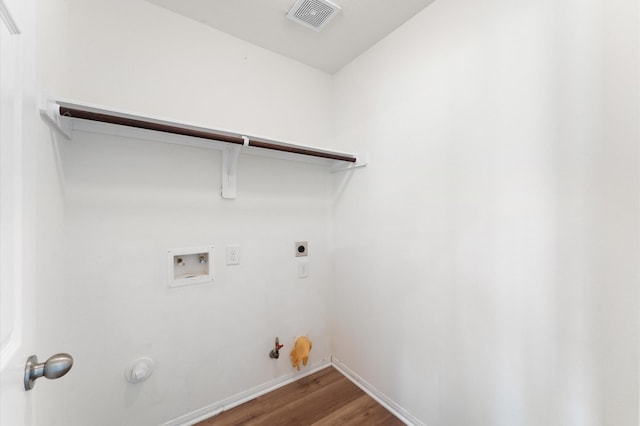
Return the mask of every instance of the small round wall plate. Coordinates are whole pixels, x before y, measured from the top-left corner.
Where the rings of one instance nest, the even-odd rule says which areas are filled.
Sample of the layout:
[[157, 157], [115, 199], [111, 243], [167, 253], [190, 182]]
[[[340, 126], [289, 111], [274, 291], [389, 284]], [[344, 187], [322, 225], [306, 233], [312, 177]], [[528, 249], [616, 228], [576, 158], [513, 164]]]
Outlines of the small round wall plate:
[[134, 384], [143, 382], [149, 378], [152, 374], [154, 370], [155, 366], [154, 362], [151, 358], [147, 357], [141, 357], [131, 362], [125, 370], [125, 379], [129, 382]]

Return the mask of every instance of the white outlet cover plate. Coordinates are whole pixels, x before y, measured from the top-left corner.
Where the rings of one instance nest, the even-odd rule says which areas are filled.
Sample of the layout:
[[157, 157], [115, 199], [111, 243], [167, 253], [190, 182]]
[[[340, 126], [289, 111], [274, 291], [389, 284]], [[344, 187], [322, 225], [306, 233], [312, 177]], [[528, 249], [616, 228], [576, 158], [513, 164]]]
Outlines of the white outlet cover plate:
[[309, 274], [309, 262], [306, 260], [300, 260], [298, 264], [298, 278], [307, 278]]
[[238, 244], [231, 244], [227, 245], [227, 259], [226, 264], [229, 265], [239, 265], [240, 263], [241, 254], [240, 245]]

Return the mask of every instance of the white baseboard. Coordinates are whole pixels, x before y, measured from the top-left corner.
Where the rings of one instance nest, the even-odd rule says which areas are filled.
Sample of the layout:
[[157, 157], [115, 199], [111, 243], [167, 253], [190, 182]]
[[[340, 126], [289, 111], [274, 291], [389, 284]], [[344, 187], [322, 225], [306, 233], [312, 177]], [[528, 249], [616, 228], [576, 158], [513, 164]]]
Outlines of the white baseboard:
[[411, 426], [414, 425], [418, 425], [425, 426], [422, 422], [413, 416], [400, 406], [382, 393], [377, 389], [362, 378], [336, 358], [332, 357], [331, 364], [346, 377], [350, 380], [357, 386], [388, 410], [406, 424]]
[[406, 424], [412, 426], [424, 426], [424, 424], [362, 378], [336, 358], [332, 356], [331, 361], [322, 361], [315, 364], [308, 370], [302, 373], [294, 372], [277, 378], [256, 387], [232, 396], [223, 400], [209, 405], [164, 423], [162, 426], [190, 426], [270, 392], [294, 382], [328, 367], [332, 366], [380, 404]]
[[221, 401], [209, 405], [164, 423], [162, 426], [191, 426], [199, 422], [235, 407], [258, 397], [272, 391], [310, 375], [323, 369], [331, 366], [331, 361], [323, 360], [311, 366], [311, 368], [301, 373], [295, 372], [277, 378], [256, 387], [232, 396]]

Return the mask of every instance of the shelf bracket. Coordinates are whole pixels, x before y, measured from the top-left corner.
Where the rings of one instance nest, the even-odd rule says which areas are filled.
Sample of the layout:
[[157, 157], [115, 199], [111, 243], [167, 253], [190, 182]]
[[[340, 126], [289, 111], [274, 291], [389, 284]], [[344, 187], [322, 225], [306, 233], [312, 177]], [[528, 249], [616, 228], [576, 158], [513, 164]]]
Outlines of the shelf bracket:
[[237, 199], [237, 164], [241, 148], [249, 145], [249, 138], [246, 136], [241, 136], [244, 142], [242, 146], [237, 145], [233, 145], [223, 149], [222, 152], [222, 190], [221, 192], [222, 198], [229, 199]]
[[40, 109], [41, 115], [48, 121], [68, 140], [72, 140], [72, 123], [71, 118], [65, 117], [60, 114], [60, 106], [55, 102], [51, 101], [47, 101]]

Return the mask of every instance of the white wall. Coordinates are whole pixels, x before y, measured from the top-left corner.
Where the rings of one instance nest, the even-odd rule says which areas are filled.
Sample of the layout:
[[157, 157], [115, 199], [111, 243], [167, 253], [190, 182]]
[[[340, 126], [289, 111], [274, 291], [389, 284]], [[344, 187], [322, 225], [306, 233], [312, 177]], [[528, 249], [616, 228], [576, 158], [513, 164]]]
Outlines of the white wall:
[[[327, 331], [328, 293], [332, 279], [329, 245], [330, 219], [329, 177], [323, 168], [243, 156], [239, 166], [239, 193], [237, 201], [220, 199], [219, 152], [102, 135], [78, 133], [68, 144], [65, 158], [67, 200], [64, 291], [51, 295], [67, 307], [60, 336], [76, 357], [76, 374], [67, 379], [60, 424], [160, 424], [293, 372], [288, 355], [295, 335], [308, 334], [314, 343], [310, 361], [314, 365], [330, 355]], [[181, 288], [167, 288], [167, 249], [205, 246], [213, 244], [215, 282]], [[151, 356], [159, 366], [149, 381], [138, 385], [126, 384], [123, 374], [125, 366], [137, 356]], [[310, 246], [310, 278], [298, 279], [293, 242], [308, 239]], [[241, 244], [241, 266], [225, 266], [226, 244]], [[286, 346], [277, 362], [267, 357], [277, 335]], [[73, 410], [78, 403], [87, 410]]]
[[310, 145], [325, 145], [329, 137], [330, 95], [331, 79], [329, 75], [240, 40], [142, 0], [113, 2], [70, 0], [71, 64], [73, 75], [70, 94], [73, 98], [210, 126]]
[[638, 425], [638, 111], [638, 2], [629, 1], [572, 1], [439, 0], [335, 75], [334, 96], [337, 145], [344, 149], [370, 151], [370, 166], [353, 174], [334, 207], [336, 281], [332, 322], [335, 356], [420, 421], [430, 425]]
[[[56, 249], [61, 263], [61, 284], [41, 287], [41, 300], [52, 306], [64, 306], [64, 314], [49, 319], [59, 348], [75, 355], [74, 369], [46, 395], [51, 404], [41, 411], [42, 424], [63, 425], [96, 424], [154, 425], [166, 422], [293, 372], [288, 356], [294, 336], [307, 334], [314, 343], [310, 363], [317, 364], [330, 355], [327, 322], [329, 289], [333, 278], [330, 251], [330, 176], [323, 167], [241, 155], [238, 168], [238, 200], [220, 199], [220, 153], [215, 151], [79, 132], [61, 146], [64, 168], [65, 214], [64, 235]], [[235, 39], [143, 1], [68, 0], [68, 96], [74, 99], [312, 145], [327, 144], [331, 78], [326, 74]], [[172, 289], [167, 288], [167, 249], [198, 246], [214, 245], [215, 283]], [[134, 386], [124, 381], [124, 367], [137, 356], [151, 356], [158, 368], [147, 382]], [[294, 241], [309, 240], [310, 278], [297, 279]], [[243, 262], [238, 266], [225, 266], [226, 244], [240, 243]], [[277, 361], [267, 358], [276, 334], [286, 346]]]

